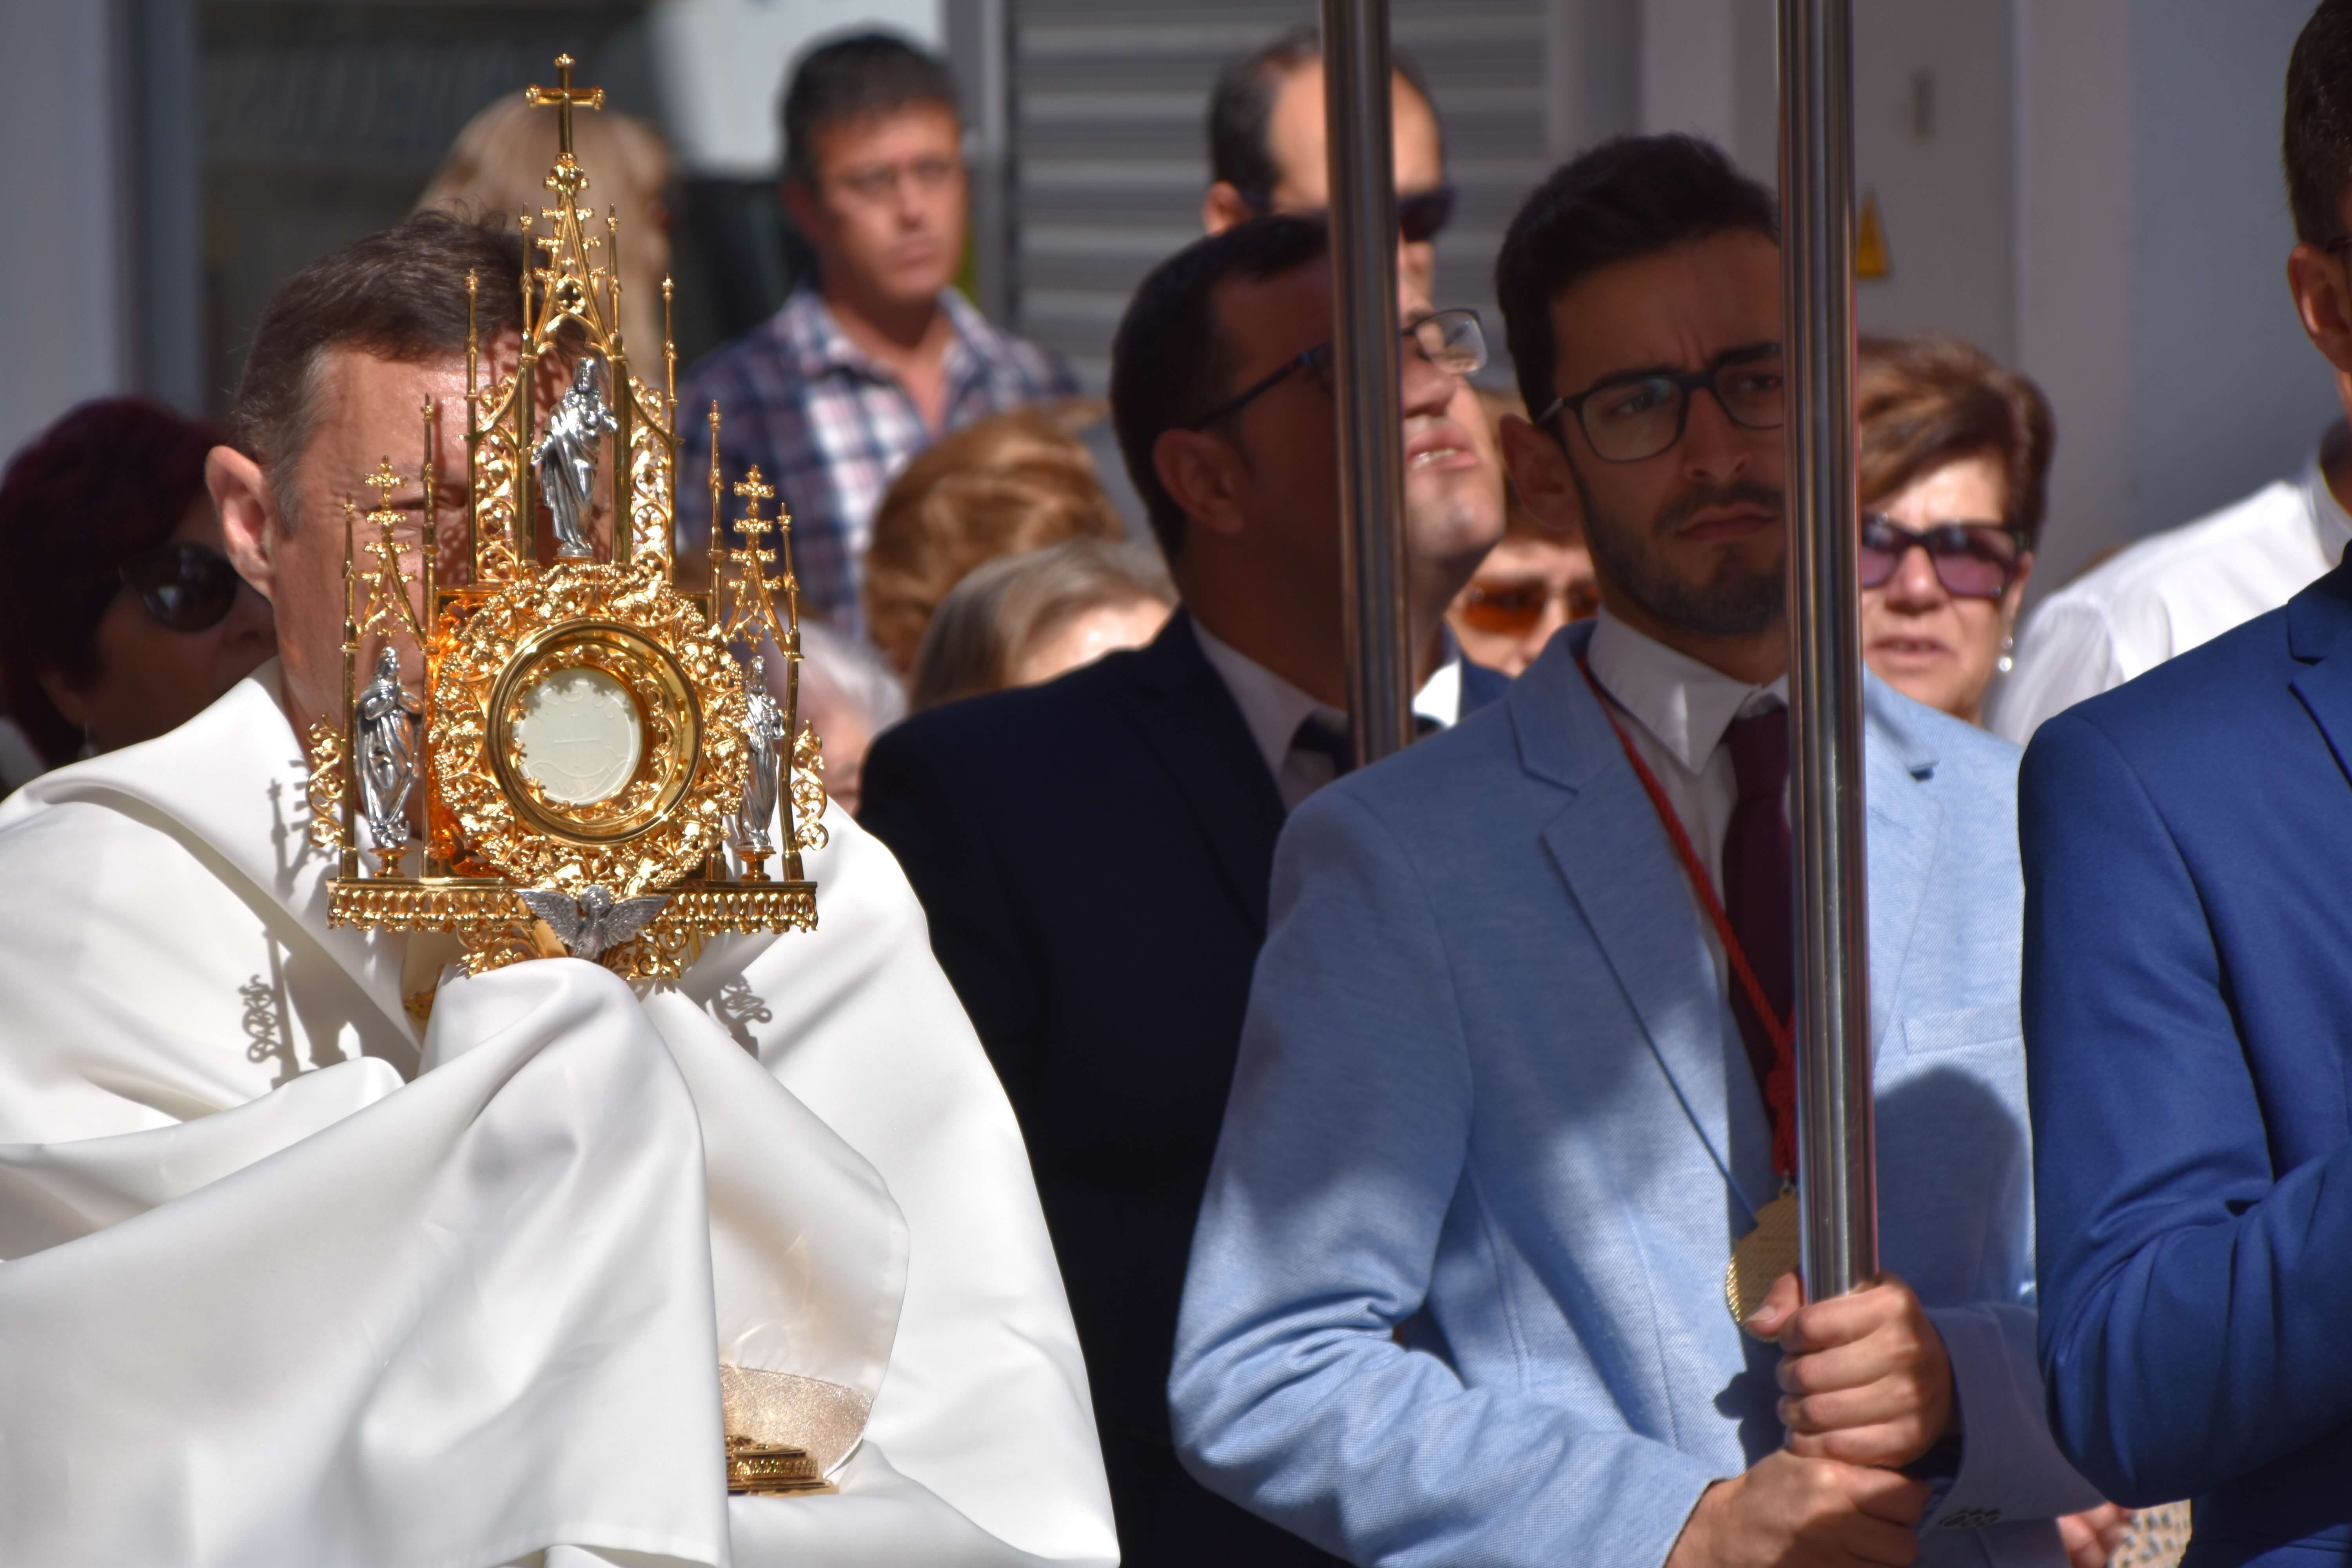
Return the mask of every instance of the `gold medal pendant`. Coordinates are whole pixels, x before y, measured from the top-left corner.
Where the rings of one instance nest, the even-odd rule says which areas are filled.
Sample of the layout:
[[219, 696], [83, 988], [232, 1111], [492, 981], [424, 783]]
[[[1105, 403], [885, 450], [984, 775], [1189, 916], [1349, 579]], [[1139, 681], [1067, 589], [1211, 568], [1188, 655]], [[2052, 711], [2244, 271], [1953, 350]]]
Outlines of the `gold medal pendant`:
[[1796, 1194], [1792, 1189], [1784, 1191], [1758, 1212], [1756, 1226], [1735, 1243], [1725, 1278], [1725, 1297], [1729, 1312], [1745, 1331], [1748, 1319], [1763, 1305], [1775, 1279], [1798, 1268], [1801, 1260], [1800, 1214]]

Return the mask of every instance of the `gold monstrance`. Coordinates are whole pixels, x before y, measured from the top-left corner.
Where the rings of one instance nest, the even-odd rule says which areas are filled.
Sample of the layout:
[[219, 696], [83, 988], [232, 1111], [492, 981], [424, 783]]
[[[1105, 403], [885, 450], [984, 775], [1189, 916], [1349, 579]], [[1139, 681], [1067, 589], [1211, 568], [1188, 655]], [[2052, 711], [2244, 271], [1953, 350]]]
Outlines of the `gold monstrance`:
[[[602, 108], [603, 90], [574, 89], [562, 56], [556, 89], [529, 89], [530, 103], [558, 110], [560, 153], [546, 181], [555, 205], [520, 218], [527, 246], [520, 364], [485, 386], [475, 279], [468, 278], [467, 525], [472, 572], [464, 585], [438, 585], [433, 407], [425, 408], [425, 526], [414, 595], [386, 500], [399, 480], [387, 459], [369, 480], [380, 493], [364, 519], [346, 503], [345, 711], [341, 730], [322, 721], [311, 731], [313, 836], [341, 861], [330, 886], [330, 924], [455, 933], [473, 972], [565, 951], [635, 978], [677, 976], [713, 933], [813, 929], [816, 904], [800, 855], [824, 843], [815, 740], [799, 727], [797, 598], [787, 516], [760, 516], [774, 491], [754, 468], [733, 489], [745, 501], [744, 544], [714, 562], [708, 591], [678, 588], [672, 548], [678, 439], [667, 279], [661, 395], [631, 374], [619, 327], [618, 218], [608, 210], [601, 237], [579, 198], [590, 183], [572, 153], [572, 110]], [[402, 690], [396, 653], [358, 668], [361, 637], [374, 631], [420, 647], [426, 677], [422, 708]], [[781, 707], [730, 648], [772, 645], [783, 661]], [[538, 428], [533, 389], [568, 373], [569, 385]], [[715, 405], [710, 484], [714, 539], [721, 532]], [[411, 846], [407, 801], [422, 792], [422, 844]]]

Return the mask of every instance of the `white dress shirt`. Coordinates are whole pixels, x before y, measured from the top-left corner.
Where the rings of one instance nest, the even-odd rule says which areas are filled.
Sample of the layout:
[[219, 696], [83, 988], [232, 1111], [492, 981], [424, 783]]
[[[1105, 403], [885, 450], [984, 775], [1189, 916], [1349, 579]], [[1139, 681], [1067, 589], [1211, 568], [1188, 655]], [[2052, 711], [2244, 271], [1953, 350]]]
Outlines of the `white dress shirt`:
[[1989, 704], [1989, 728], [2021, 745], [2040, 724], [2069, 706], [2122, 683], [2254, 617], [2278, 607], [2337, 563], [2352, 536], [2352, 520], [2325, 481], [2324, 462], [2347, 437], [2340, 425], [2330, 431], [2294, 479], [2275, 481], [2220, 512], [2138, 542], [2054, 594], [2029, 618], [2018, 640], [2012, 672], [1996, 682]]
[[1720, 893], [1722, 847], [1738, 795], [1734, 766], [1724, 740], [1734, 720], [1787, 705], [1786, 676], [1766, 686], [1748, 685], [1659, 643], [1602, 610], [1588, 647], [1587, 662], [1638, 752], [1657, 779]]
[[[1233, 697], [1271, 774], [1287, 813], [1336, 776], [1335, 764], [1327, 754], [1294, 745], [1299, 725], [1311, 714], [1342, 735], [1348, 733], [1349, 719], [1345, 710], [1324, 704], [1217, 637], [1195, 618], [1192, 626], [1203, 653]], [[1440, 668], [1415, 695], [1414, 713], [1444, 726], [1459, 717], [1461, 674], [1458, 656]]]

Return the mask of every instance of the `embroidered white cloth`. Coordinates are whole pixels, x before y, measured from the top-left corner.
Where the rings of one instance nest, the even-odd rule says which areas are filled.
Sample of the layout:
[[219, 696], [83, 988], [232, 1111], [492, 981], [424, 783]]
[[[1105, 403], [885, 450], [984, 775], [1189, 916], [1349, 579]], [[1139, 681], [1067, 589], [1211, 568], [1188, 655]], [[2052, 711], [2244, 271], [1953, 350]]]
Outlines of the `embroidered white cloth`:
[[[409, 940], [324, 928], [326, 861], [306, 841], [300, 759], [268, 666], [172, 736], [43, 776], [0, 812], [0, 1561], [225, 1564], [777, 1563], [1110, 1563], [1117, 1552], [1078, 1351], [1018, 1134], [992, 1075], [929, 949], [919, 909], [887, 853], [837, 815], [818, 854], [819, 931], [715, 943], [683, 985], [638, 993], [596, 966], [561, 959], [444, 984], [422, 1037], [401, 1005]], [[806, 1430], [839, 1495], [730, 1499], [724, 1491], [719, 1366], [745, 1367]]]

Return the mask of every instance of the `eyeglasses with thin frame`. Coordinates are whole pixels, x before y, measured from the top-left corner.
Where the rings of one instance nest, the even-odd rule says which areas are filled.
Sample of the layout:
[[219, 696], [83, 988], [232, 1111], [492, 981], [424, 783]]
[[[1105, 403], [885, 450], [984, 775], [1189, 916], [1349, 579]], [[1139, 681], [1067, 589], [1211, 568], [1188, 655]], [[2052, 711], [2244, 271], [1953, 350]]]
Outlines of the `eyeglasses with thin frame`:
[[226, 618], [235, 605], [241, 580], [227, 558], [207, 546], [189, 542], [167, 542], [131, 558], [118, 570], [121, 583], [137, 594], [153, 619], [173, 631], [192, 634], [208, 630]]
[[1612, 375], [1582, 392], [1556, 398], [1532, 421], [1540, 427], [1564, 413], [1577, 419], [1596, 456], [1608, 462], [1631, 463], [1656, 457], [1676, 445], [1685, 431], [1692, 395], [1701, 390], [1713, 396], [1732, 424], [1751, 430], [1777, 429], [1784, 423], [1781, 345], [1771, 342], [1727, 350], [1703, 369], [1690, 372], [1648, 371]]
[[[1430, 243], [1451, 222], [1458, 195], [1451, 184], [1441, 184], [1420, 191], [1397, 195], [1396, 215], [1401, 237], [1407, 244]], [[1269, 216], [1276, 211], [1271, 193], [1245, 191], [1238, 192], [1242, 202], [1259, 216]], [[1297, 209], [1290, 215], [1328, 222], [1328, 209]]]
[[1910, 530], [1881, 513], [1864, 512], [1862, 517], [1857, 564], [1859, 584], [1865, 589], [1880, 588], [1893, 580], [1904, 557], [1913, 549], [1925, 550], [1939, 584], [1953, 597], [1999, 601], [2014, 582], [2026, 549], [2021, 532], [2003, 523], [1957, 520], [1940, 522], [1923, 530]]
[[[1448, 308], [1418, 318], [1402, 330], [1399, 337], [1440, 371], [1459, 380], [1474, 375], [1486, 364], [1487, 346], [1475, 310]], [[1245, 405], [1302, 369], [1309, 373], [1328, 395], [1332, 389], [1334, 344], [1328, 339], [1297, 355], [1199, 418], [1186, 423], [1181, 428], [1199, 432], [1238, 413]]]

